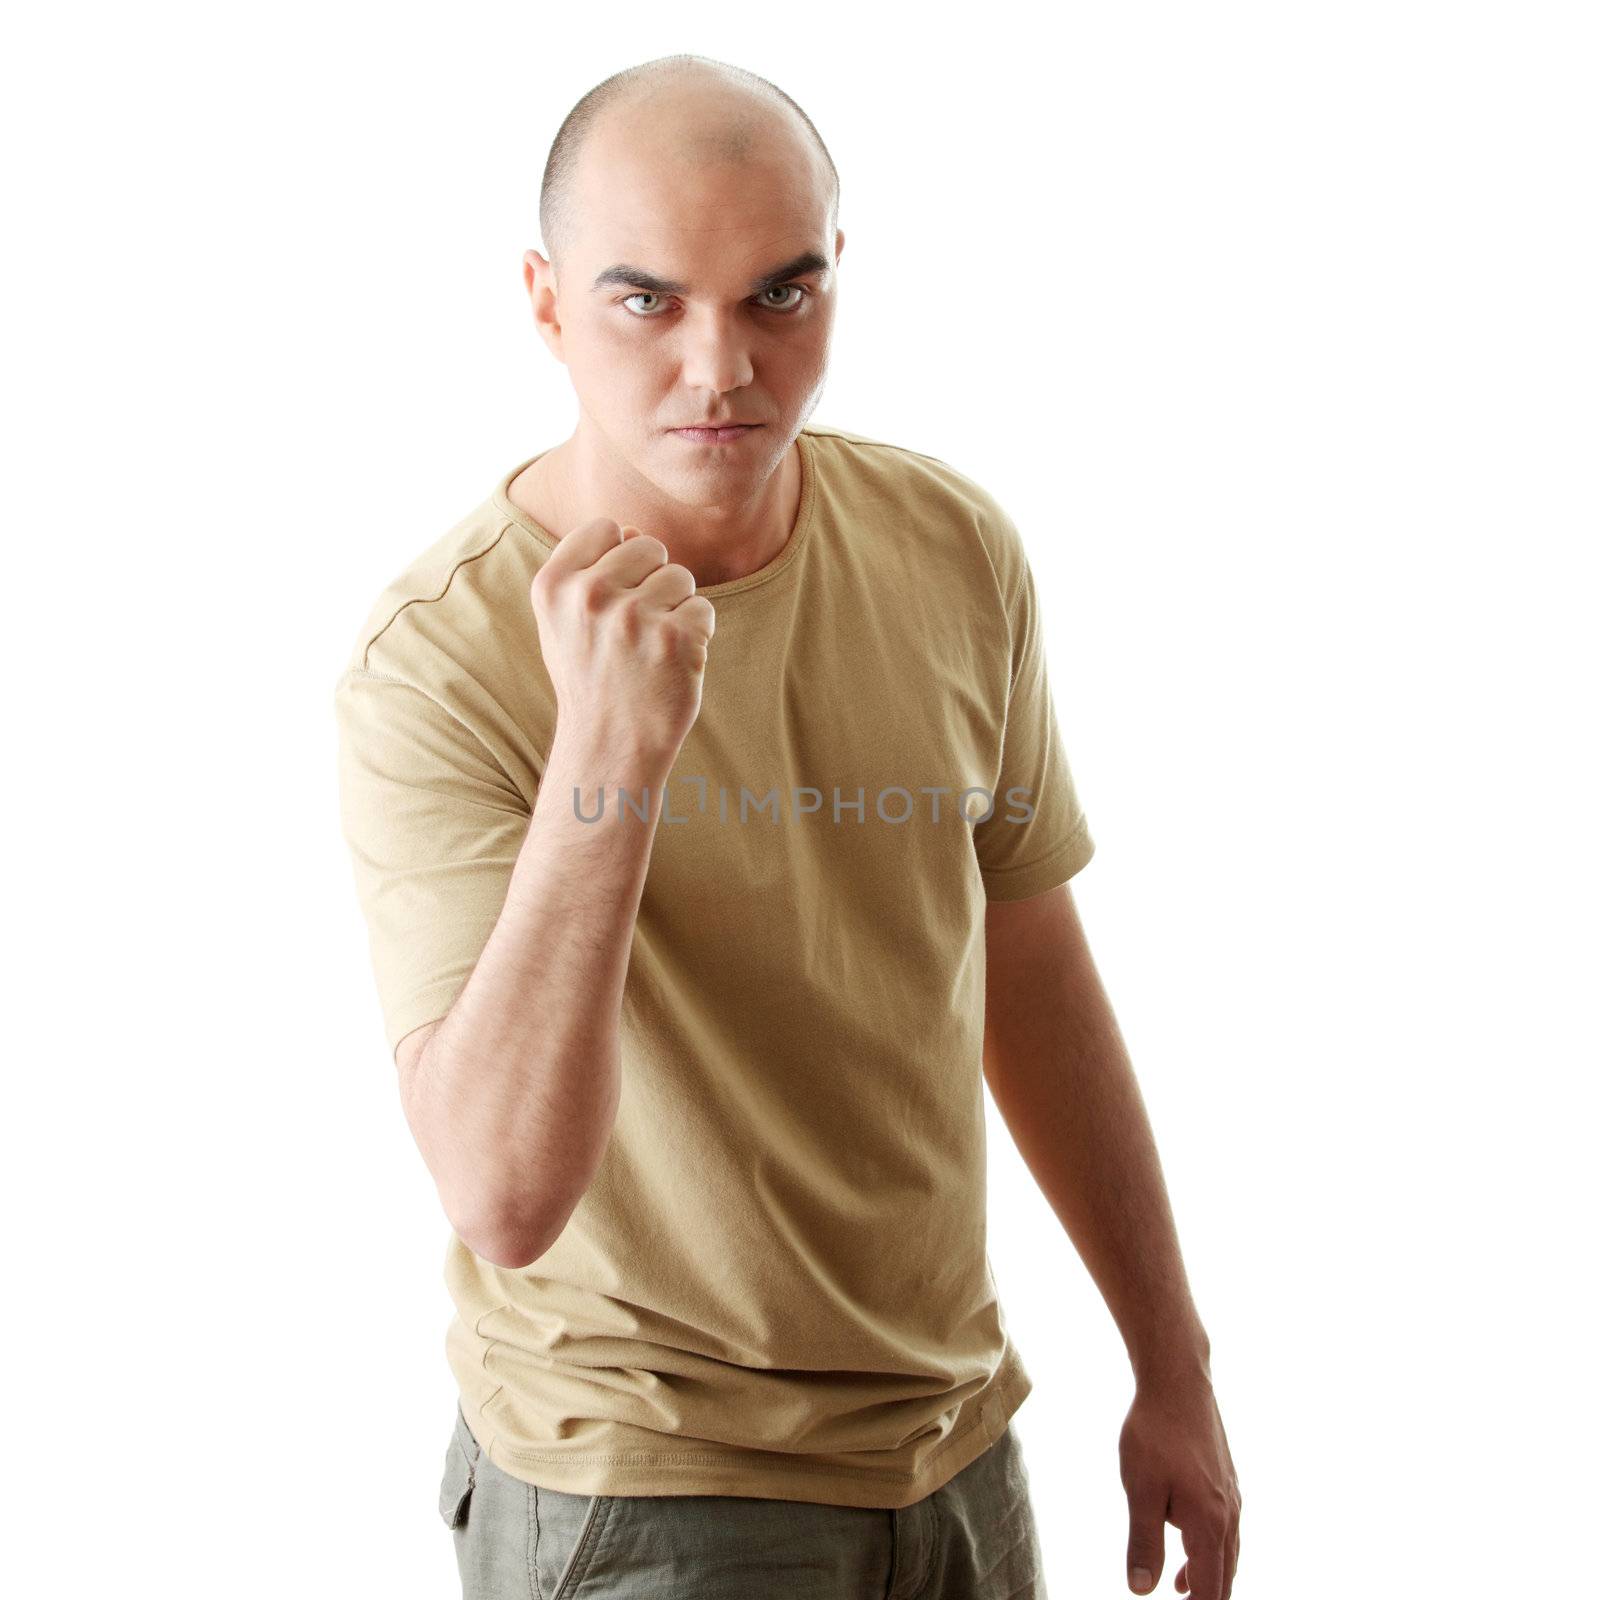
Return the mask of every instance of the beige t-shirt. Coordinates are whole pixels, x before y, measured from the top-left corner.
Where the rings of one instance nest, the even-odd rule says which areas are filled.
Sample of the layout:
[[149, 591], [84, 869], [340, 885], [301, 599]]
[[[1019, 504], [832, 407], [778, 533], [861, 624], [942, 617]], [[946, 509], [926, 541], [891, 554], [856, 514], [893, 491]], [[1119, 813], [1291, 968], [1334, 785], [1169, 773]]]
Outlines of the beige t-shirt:
[[[557, 1242], [521, 1271], [483, 1261], [452, 1232], [444, 1269], [456, 1310], [444, 1342], [466, 1418], [494, 1465], [524, 1481], [576, 1494], [733, 1494], [880, 1508], [905, 1507], [941, 1486], [998, 1438], [1033, 1384], [1007, 1334], [987, 1255], [982, 1054], [986, 901], [1031, 897], [1073, 877], [1094, 852], [1063, 749], [1047, 679], [1034, 583], [1016, 526], [988, 493], [940, 459], [839, 429], [810, 423], [798, 437], [804, 481], [793, 534], [759, 572], [699, 589], [717, 609], [699, 714], [672, 770], [642, 894], [621, 1010], [621, 1100], [606, 1156]], [[521, 462], [474, 511], [391, 582], [373, 608], [336, 688], [341, 805], [389, 1043], [447, 1012], [494, 928], [554, 733], [555, 697], [542, 661], [528, 587], [556, 541], [506, 497]], [[608, 791], [603, 826], [640, 825]]]

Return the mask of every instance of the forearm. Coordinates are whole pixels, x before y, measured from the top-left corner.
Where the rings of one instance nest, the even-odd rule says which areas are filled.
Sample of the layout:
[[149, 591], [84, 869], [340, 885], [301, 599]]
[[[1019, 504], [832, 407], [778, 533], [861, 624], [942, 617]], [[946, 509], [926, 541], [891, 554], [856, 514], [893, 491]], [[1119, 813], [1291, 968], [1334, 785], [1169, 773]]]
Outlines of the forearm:
[[1139, 1382], [1187, 1371], [1209, 1376], [1209, 1342], [1193, 1304], [1151, 1127], [1124, 1041], [1086, 946], [1079, 946], [1068, 959], [1014, 960], [990, 972], [984, 1070], [996, 1103], [1029, 1169], [1097, 1284], [1118, 1326]]
[[[412, 1087], [408, 1112], [452, 1220], [470, 1219], [474, 1237], [531, 1260], [554, 1239], [592, 1179], [610, 1137], [620, 1093], [619, 1018], [635, 923], [671, 758], [558, 724], [539, 793], [499, 918], [458, 998], [425, 1047]], [[649, 821], [616, 809], [619, 786], [642, 805], [644, 787], [651, 789]], [[592, 816], [603, 784], [606, 814], [586, 824], [575, 812], [573, 790]]]

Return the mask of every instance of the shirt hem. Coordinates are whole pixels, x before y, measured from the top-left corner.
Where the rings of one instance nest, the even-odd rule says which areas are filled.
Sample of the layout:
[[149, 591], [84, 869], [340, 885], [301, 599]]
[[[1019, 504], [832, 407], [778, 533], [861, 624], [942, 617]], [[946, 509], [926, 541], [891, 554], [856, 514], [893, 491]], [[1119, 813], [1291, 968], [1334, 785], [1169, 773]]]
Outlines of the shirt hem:
[[[1010, 1343], [988, 1391], [968, 1402], [978, 1414], [935, 1449], [914, 1474], [813, 1462], [798, 1457], [775, 1461], [771, 1452], [706, 1450], [577, 1455], [507, 1449], [500, 1438], [492, 1438], [486, 1453], [493, 1466], [521, 1481], [563, 1493], [608, 1497], [707, 1495], [781, 1499], [873, 1509], [903, 1509], [939, 1489], [1001, 1438], [1012, 1416], [1032, 1390], [1032, 1380]], [[470, 1416], [475, 1436], [484, 1437], [480, 1418]]]
[[1081, 871], [1095, 853], [1095, 843], [1089, 831], [1087, 814], [1084, 814], [1064, 841], [1044, 857], [1029, 863], [997, 868], [980, 868], [987, 901], [1006, 902], [1030, 898], [1061, 885]]

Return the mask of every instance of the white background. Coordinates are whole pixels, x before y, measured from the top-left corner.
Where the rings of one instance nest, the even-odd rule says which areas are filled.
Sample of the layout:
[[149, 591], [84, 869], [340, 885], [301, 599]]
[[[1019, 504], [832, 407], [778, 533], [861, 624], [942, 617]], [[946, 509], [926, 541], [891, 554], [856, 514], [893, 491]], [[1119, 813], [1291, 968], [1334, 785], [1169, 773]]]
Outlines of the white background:
[[[1595, 1502], [1592, 1193], [1595, 937], [1593, 560], [1597, 517], [1597, 48], [1587, 6], [1348, 3], [1074, 6], [1048, 13], [726, 7], [71, 6], [13, 23], [4, 56], [4, 343], [12, 953], [5, 1042], [7, 1590], [95, 1595], [147, 1579], [165, 1595], [443, 1595], [457, 1592], [450, 1537], [434, 1508], [455, 1393], [443, 1356], [445, 1218], [401, 1116], [336, 809], [331, 683], [381, 585], [483, 498], [500, 472], [572, 431], [572, 391], [533, 330], [520, 278], [548, 142], [576, 97], [621, 66], [686, 49], [758, 70], [805, 105], [841, 168], [844, 251], [831, 381], [815, 419], [942, 456], [988, 487], [1015, 516], [1041, 582], [1058, 714], [1099, 851], [1073, 886], [1151, 1110], [1245, 1501], [1238, 1596], [1571, 1591], [1590, 1582], [1582, 1533]], [[1115, 1325], [991, 1108], [991, 1261], [1035, 1390], [1018, 1417], [1054, 1595], [1127, 1594], [1116, 1442], [1132, 1381]], [[1183, 1558], [1173, 1529], [1161, 1593]]]

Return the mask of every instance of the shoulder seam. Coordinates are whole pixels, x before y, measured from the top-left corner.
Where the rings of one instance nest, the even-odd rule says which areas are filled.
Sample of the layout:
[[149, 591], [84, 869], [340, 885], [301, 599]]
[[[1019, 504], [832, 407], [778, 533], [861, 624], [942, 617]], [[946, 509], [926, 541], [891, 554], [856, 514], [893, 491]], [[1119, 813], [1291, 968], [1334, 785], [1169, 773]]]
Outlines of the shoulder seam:
[[982, 515], [973, 518], [976, 538], [991, 576], [992, 591], [1007, 638], [1010, 669], [1008, 676], [1008, 700], [1015, 688], [1018, 664], [1015, 647], [1016, 641], [1012, 627], [1007, 595], [1000, 578], [994, 555], [990, 549]]
[[[458, 559], [450, 570], [438, 594], [430, 596], [414, 596], [401, 602], [389, 619], [367, 640], [362, 650], [360, 670], [369, 671], [367, 664], [373, 647], [404, 610], [415, 604], [433, 604], [444, 598], [459, 571], [465, 566], [491, 553], [510, 529], [517, 524], [502, 515], [492, 537], [482, 548]], [[406, 680], [394, 679], [399, 683]]]

